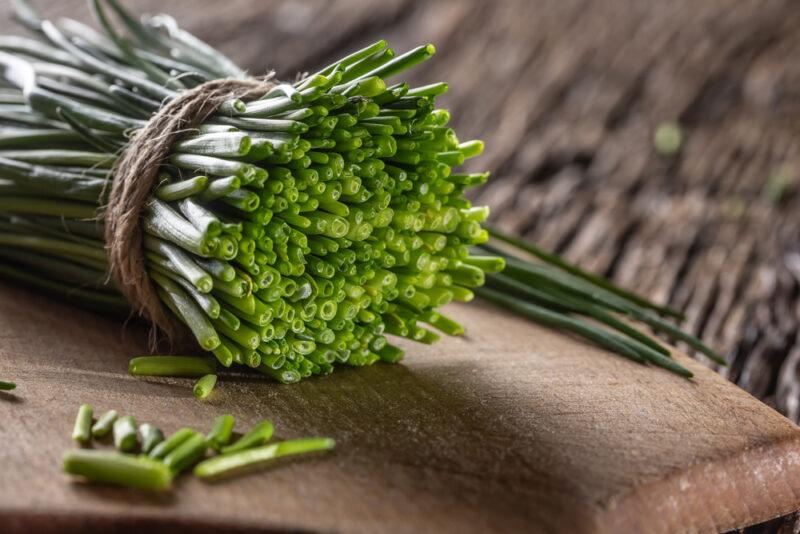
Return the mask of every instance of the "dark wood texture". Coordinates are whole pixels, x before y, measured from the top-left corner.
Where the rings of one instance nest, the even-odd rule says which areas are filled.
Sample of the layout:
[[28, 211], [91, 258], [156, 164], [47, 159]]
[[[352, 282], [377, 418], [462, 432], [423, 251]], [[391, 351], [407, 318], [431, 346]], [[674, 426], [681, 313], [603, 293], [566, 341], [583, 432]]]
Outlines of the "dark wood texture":
[[[496, 179], [475, 195], [493, 207], [497, 222], [647, 295], [686, 310], [688, 327], [726, 355], [732, 365], [721, 374], [797, 421], [800, 416], [800, 342], [797, 337], [800, 272], [798, 170], [798, 67], [800, 4], [791, 0], [728, 0], [656, 2], [633, 0], [452, 1], [296, 2], [183, 0], [169, 2], [135, 1], [138, 11], [167, 9], [186, 25], [257, 73], [273, 68], [286, 77], [299, 70], [314, 68], [344, 51], [385, 36], [400, 49], [430, 40], [440, 48], [437, 56], [412, 76], [417, 82], [448, 80], [452, 89], [442, 102], [453, 111], [455, 125], [463, 138], [480, 137], [487, 141], [487, 155], [474, 165], [493, 170]], [[663, 121], [680, 121], [687, 141], [676, 157], [662, 157], [653, 150], [652, 135]], [[40, 1], [49, 14], [85, 18], [83, 1]], [[0, 28], [7, 29], [7, 5], [0, 8]], [[791, 518], [764, 528], [791, 528]]]

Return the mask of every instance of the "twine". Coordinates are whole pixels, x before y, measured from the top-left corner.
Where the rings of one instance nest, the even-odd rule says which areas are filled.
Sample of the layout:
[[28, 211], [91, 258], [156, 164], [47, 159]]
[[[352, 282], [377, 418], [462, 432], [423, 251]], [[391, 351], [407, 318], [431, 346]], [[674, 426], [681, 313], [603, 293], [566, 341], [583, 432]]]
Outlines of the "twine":
[[159, 167], [169, 156], [173, 145], [181, 134], [201, 124], [218, 109], [221, 104], [231, 99], [251, 100], [262, 96], [275, 85], [268, 78], [260, 79], [221, 79], [208, 82], [180, 94], [158, 110], [141, 129], [136, 132], [117, 163], [115, 176], [105, 212], [105, 239], [111, 275], [135, 312], [147, 318], [171, 340], [176, 339], [185, 329], [166, 312], [145, 269], [141, 216], [155, 186]]

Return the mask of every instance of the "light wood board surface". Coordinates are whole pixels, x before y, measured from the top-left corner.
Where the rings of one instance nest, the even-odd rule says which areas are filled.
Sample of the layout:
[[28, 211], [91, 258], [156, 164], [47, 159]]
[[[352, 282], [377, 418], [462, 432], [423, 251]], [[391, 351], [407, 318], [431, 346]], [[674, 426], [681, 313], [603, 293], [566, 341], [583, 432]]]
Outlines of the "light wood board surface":
[[[699, 364], [680, 356], [698, 375], [694, 382], [636, 364], [484, 305], [452, 306], [451, 313], [466, 324], [470, 335], [431, 346], [414, 346], [403, 364], [339, 371], [330, 376], [287, 387], [252, 376], [225, 379], [207, 402], [193, 399], [190, 379], [144, 380], [126, 375], [127, 359], [144, 351], [144, 332], [17, 288], [0, 285], [0, 377], [18, 381], [17, 391], [0, 397], [0, 518], [7, 531], [85, 529], [104, 526], [162, 531], [185, 528], [213, 529], [221, 525], [243, 529], [280, 528], [354, 532], [396, 531], [459, 532], [488, 531], [593, 532], [719, 531], [785, 514], [800, 506], [800, 431], [785, 418]], [[171, 431], [187, 423], [205, 432], [216, 414], [233, 413], [241, 430], [266, 417], [274, 421], [280, 438], [322, 435], [335, 437], [339, 445], [334, 453], [284, 464], [263, 472], [213, 484], [184, 476], [172, 493], [158, 496], [70, 482], [60, 471], [60, 454], [73, 445], [69, 437], [76, 408], [85, 401], [101, 411], [113, 408]]]

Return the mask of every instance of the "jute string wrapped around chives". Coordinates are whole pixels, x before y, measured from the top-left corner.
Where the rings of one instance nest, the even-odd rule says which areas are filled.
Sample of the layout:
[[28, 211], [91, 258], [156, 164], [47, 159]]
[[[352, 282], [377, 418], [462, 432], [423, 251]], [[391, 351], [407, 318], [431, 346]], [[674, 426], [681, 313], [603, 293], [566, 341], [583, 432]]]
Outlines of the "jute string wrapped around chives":
[[141, 129], [136, 131], [115, 168], [115, 175], [104, 215], [105, 223], [105, 237], [111, 275], [135, 312], [147, 318], [173, 341], [186, 328], [166, 312], [145, 269], [141, 215], [154, 190], [160, 165], [169, 157], [173, 145], [181, 135], [206, 120], [225, 102], [235, 99], [247, 101], [261, 97], [276, 85], [268, 76], [260, 79], [223, 79], [211, 81], [183, 92], [160, 108]]

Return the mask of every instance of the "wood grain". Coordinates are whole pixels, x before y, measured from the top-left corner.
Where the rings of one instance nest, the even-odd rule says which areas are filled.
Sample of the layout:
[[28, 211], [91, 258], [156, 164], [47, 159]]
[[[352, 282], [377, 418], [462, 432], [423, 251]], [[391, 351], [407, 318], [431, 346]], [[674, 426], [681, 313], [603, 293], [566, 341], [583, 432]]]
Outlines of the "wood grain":
[[[144, 350], [144, 335], [132, 326], [123, 333], [121, 324], [18, 289], [0, 286], [0, 376], [16, 379], [18, 391], [1, 397], [0, 519], [24, 532], [33, 528], [54, 531], [120, 526], [177, 530], [189, 526], [360, 532], [395, 531], [476, 532], [661, 532], [722, 530], [759, 522], [794, 510], [800, 503], [800, 430], [773, 410], [693, 360], [678, 356], [699, 375], [691, 382], [652, 368], [643, 367], [484, 305], [452, 307], [451, 313], [468, 326], [469, 336], [430, 347], [413, 347], [405, 364], [343, 371], [293, 386], [283, 386], [249, 375], [228, 376], [207, 403], [192, 398], [190, 379], [144, 380], [126, 375], [127, 358]], [[328, 434], [339, 442], [334, 453], [278, 466], [266, 472], [211, 485], [185, 476], [172, 493], [158, 496], [69, 482], [60, 472], [59, 458], [72, 445], [69, 436], [76, 407], [86, 401], [101, 410], [118, 409], [170, 431], [187, 424], [205, 431], [217, 414], [231, 412], [241, 431], [263, 418], [274, 420], [280, 438]]]

